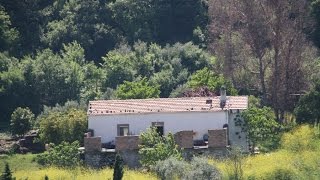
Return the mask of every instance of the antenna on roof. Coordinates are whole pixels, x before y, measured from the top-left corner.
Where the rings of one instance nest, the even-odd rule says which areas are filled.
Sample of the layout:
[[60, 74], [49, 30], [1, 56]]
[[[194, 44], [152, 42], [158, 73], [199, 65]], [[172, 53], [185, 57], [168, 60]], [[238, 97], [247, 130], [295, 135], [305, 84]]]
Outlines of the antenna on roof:
[[226, 89], [224, 85], [222, 87], [221, 85], [220, 92], [220, 108], [224, 109], [223, 108], [225, 107], [227, 98], [226, 95]]

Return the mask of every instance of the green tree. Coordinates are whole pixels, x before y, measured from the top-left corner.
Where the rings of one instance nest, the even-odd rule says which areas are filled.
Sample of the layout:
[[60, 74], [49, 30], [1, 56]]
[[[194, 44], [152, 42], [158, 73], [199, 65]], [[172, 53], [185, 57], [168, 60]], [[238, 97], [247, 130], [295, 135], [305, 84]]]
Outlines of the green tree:
[[275, 117], [274, 113], [271, 108], [267, 107], [260, 108], [252, 107], [242, 112], [241, 115], [244, 121], [241, 121], [241, 119], [238, 119], [240, 122], [242, 129], [246, 132], [250, 142], [252, 143], [252, 152], [256, 145], [260, 145], [264, 142], [271, 141], [277, 134], [278, 128], [279, 130], [279, 125], [275, 119]]
[[320, 109], [319, 111], [320, 103], [320, 80], [318, 80], [315, 84], [314, 88], [309, 92], [305, 95], [301, 97], [296, 107], [295, 108], [294, 112], [296, 116], [296, 122], [300, 124], [305, 123], [314, 124], [318, 124], [320, 121]]
[[55, 166], [59, 167], [72, 168], [79, 165], [80, 163], [80, 154], [78, 148], [80, 147], [79, 142], [76, 141], [71, 143], [63, 142], [59, 145], [55, 145], [51, 144], [51, 146], [52, 146], [50, 150], [38, 155], [37, 156], [35, 160], [41, 165], [46, 166]]
[[[34, 59], [30, 57], [25, 58], [23, 62], [25, 65], [24, 69], [25, 71], [24, 73], [28, 86], [32, 88], [34, 96], [35, 102], [38, 103], [39, 109], [44, 105], [54, 106], [55, 104], [60, 103], [58, 104], [64, 103], [68, 100], [80, 100], [80, 92], [83, 86], [83, 77], [84, 79], [83, 70], [79, 63], [83, 63], [83, 52], [75, 42], [71, 44], [65, 45], [65, 49], [61, 51], [61, 55], [53, 53], [50, 49], [46, 49], [40, 52], [36, 55]], [[77, 47], [77, 51], [75, 50]]]
[[164, 160], [170, 157], [174, 157], [178, 159], [181, 159], [182, 157], [181, 153], [179, 149], [174, 140], [174, 136], [170, 133], [168, 135], [164, 136], [160, 136], [155, 127], [151, 127], [144, 132], [140, 134], [141, 143], [139, 151], [139, 154], [141, 158], [140, 161], [143, 166], [148, 167], [155, 164], [157, 161]]
[[78, 141], [83, 143], [83, 135], [87, 128], [87, 122], [86, 111], [79, 109], [71, 108], [65, 111], [52, 111], [45, 115], [39, 117], [40, 138], [42, 142], [47, 143], [53, 143], [58, 144], [64, 141], [69, 142]]
[[117, 154], [115, 160], [114, 169], [113, 176], [113, 180], [122, 180], [123, 174], [124, 174], [123, 167], [123, 160], [121, 156], [119, 155], [121, 154]]
[[118, 32], [121, 32], [115, 28], [112, 19], [112, 14], [109, 8], [106, 4], [106, 1], [100, 1], [90, 0], [86, 1], [76, 0], [72, 0], [68, 1], [57, 1], [43, 10], [43, 14], [47, 20], [45, 24], [43, 37], [42, 35], [41, 40], [43, 42], [56, 52], [62, 49], [62, 44], [70, 43], [75, 40], [82, 45], [86, 53], [86, 58], [92, 60], [99, 62], [101, 57], [108, 51], [114, 48], [115, 44], [119, 41], [121, 36]]
[[128, 51], [116, 50], [108, 53], [106, 56], [102, 58], [104, 62], [103, 67], [106, 68], [106, 80], [105, 87], [117, 88], [117, 85], [121, 84], [125, 81], [133, 81], [135, 74], [136, 76], [136, 72], [133, 66], [132, 61], [134, 57], [134, 52], [133, 54], [130, 50]]
[[13, 47], [13, 43], [15, 43], [18, 38], [18, 32], [14, 27], [13, 29], [11, 25], [10, 17], [5, 10], [4, 7], [0, 5], [0, 51], [9, 50]]
[[34, 115], [30, 110], [29, 108], [23, 108], [19, 107], [12, 113], [11, 118], [11, 123], [10, 125], [12, 134], [22, 136], [28, 131], [31, 129], [31, 126], [34, 119]]
[[98, 67], [92, 62], [84, 65], [83, 70], [84, 68], [84, 86], [81, 90], [81, 99], [85, 102], [89, 102], [87, 101], [97, 99], [101, 98], [102, 94], [104, 88], [103, 87], [105, 83], [106, 79], [106, 71], [102, 68]]
[[21, 106], [26, 107], [30, 107], [30, 99], [28, 100], [29, 95], [27, 90], [26, 81], [23, 71], [19, 63], [18, 59], [12, 58], [5, 54], [0, 52], [0, 96], [1, 102], [7, 102], [5, 103], [0, 103], [0, 117], [5, 123], [9, 125], [10, 117], [12, 113], [16, 108]]
[[0, 180], [12, 180], [13, 178], [12, 177], [12, 173], [10, 169], [9, 165], [6, 161], [5, 166], [5, 168], [0, 178], [2, 179]]
[[138, 81], [132, 82], [125, 81], [124, 84], [122, 84], [117, 88], [115, 93], [117, 97], [117, 98], [124, 99], [137, 99], [154, 98], [159, 97], [160, 92], [159, 87], [160, 86], [150, 86], [146, 78], [142, 78], [144, 79]]
[[198, 26], [205, 29], [208, 20], [207, 15], [208, 10], [206, 1], [197, 0], [193, 1], [179, 0], [174, 1], [164, 0], [159, 1], [157, 0], [142, 0], [140, 1], [128, 0], [122, 1], [114, 1], [108, 5], [112, 11], [114, 21], [119, 25], [119, 28], [125, 36], [130, 44], [132, 44], [139, 39], [148, 42], [156, 42], [163, 45], [167, 43], [184, 42], [192, 40], [193, 30]]
[[311, 14], [313, 18], [315, 21], [315, 25], [314, 29], [311, 34], [312, 39], [315, 44], [319, 47], [320, 47], [320, 39], [319, 41], [320, 33], [320, 1], [318, 0], [311, 0]]
[[216, 74], [212, 71], [210, 71], [206, 66], [205, 68], [197, 71], [193, 74], [191, 76], [187, 83], [188, 86], [193, 89], [205, 86], [209, 88], [211, 90], [219, 94], [220, 90], [220, 88], [224, 85], [226, 86], [228, 95], [235, 95], [237, 94], [237, 90], [232, 86], [231, 82], [227, 80], [221, 75]]

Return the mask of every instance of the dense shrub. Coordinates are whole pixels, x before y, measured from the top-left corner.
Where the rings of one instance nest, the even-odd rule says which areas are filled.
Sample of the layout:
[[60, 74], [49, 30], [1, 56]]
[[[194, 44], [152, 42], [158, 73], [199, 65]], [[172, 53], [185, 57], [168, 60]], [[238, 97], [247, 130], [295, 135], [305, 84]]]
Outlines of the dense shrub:
[[208, 163], [208, 158], [194, 157], [190, 163], [187, 163], [186, 161], [175, 159], [177, 158], [171, 157], [167, 159], [162, 161], [158, 161], [155, 166], [152, 166], [152, 170], [155, 171], [158, 176], [163, 180], [181, 179], [188, 180], [210, 180], [221, 179], [221, 174], [217, 168], [212, 165]]
[[169, 157], [168, 159], [161, 161], [159, 161], [155, 164], [157, 165], [152, 166], [152, 170], [163, 180], [182, 179], [182, 177], [183, 177], [187, 167], [187, 163], [184, 161], [179, 160], [173, 157]]
[[221, 174], [217, 168], [212, 165], [208, 163], [208, 159], [206, 158], [198, 157], [194, 157], [190, 164], [189, 168], [185, 175], [185, 179], [190, 180], [216, 180], [221, 179]]
[[49, 166], [51, 165], [59, 167], [74, 167], [80, 164], [80, 156], [78, 148], [80, 147], [79, 142], [76, 141], [72, 143], [62, 142], [61, 144], [56, 146], [52, 145], [53, 147], [48, 150], [48, 151], [38, 155], [35, 160], [40, 164], [45, 166]]
[[11, 125], [11, 130], [12, 134], [21, 136], [31, 129], [31, 126], [34, 119], [34, 115], [29, 108], [23, 108], [19, 107], [12, 113], [11, 118], [11, 122], [10, 127]]
[[156, 162], [160, 160], [164, 160], [172, 156], [173, 157], [177, 157], [175, 158], [181, 159], [181, 153], [179, 149], [174, 140], [173, 134], [169, 133], [168, 135], [164, 136], [160, 136], [154, 127], [151, 127], [144, 132], [140, 134], [141, 143], [139, 151], [139, 154], [141, 159], [140, 161], [143, 166], [148, 167], [155, 164]]
[[292, 131], [288, 133], [286, 133], [282, 136], [281, 143], [282, 148], [288, 150], [292, 151], [297, 152], [308, 150], [314, 150], [316, 147], [316, 145], [318, 137], [316, 135], [316, 130], [307, 125], [302, 125], [304, 126], [300, 126]]
[[0, 175], [0, 180], [12, 180], [13, 179], [12, 176], [12, 172], [11, 171], [8, 163], [6, 163], [5, 166], [5, 168], [1, 176]]
[[113, 176], [113, 180], [122, 180], [123, 174], [124, 174], [123, 169], [123, 161], [122, 157], [118, 154], [117, 153], [115, 160], [114, 169]]
[[297, 176], [297, 174], [292, 170], [281, 168], [277, 169], [276, 169], [272, 172], [268, 173], [264, 179], [277, 180], [291, 180], [298, 179]]
[[86, 111], [79, 109], [71, 108], [65, 111], [52, 111], [45, 115], [44, 115], [39, 118], [40, 124], [40, 138], [42, 142], [47, 143], [51, 143], [58, 144], [64, 141], [68, 142], [72, 142], [76, 141], [83, 142], [83, 135], [87, 128], [87, 120]]

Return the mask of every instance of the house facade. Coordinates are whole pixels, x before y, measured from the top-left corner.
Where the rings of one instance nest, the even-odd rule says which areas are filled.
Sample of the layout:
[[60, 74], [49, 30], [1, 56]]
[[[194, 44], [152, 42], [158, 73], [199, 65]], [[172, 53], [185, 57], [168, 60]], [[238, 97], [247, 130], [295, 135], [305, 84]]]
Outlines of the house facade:
[[200, 142], [204, 142], [208, 141], [208, 131], [212, 130], [227, 129], [227, 141], [230, 146], [241, 146], [246, 152], [248, 149], [248, 141], [246, 135], [242, 130], [238, 123], [239, 119], [239, 114], [244, 110], [248, 108], [248, 96], [235, 96], [221, 97], [217, 96], [215, 97], [196, 97], [174, 98], [141, 99], [123, 100], [110, 100], [90, 101], [88, 109], [88, 128], [93, 131], [94, 136], [101, 137], [101, 142], [108, 144], [115, 144], [117, 137], [128, 136], [136, 136], [150, 127], [155, 126], [159, 134], [166, 134], [170, 133], [175, 134], [184, 131], [191, 131], [193, 140], [195, 145]]

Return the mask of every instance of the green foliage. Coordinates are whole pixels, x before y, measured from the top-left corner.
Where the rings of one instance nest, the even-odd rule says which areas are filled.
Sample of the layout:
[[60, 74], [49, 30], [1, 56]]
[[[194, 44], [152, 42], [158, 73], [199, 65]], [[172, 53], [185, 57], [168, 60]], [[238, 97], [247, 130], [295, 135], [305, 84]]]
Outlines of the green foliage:
[[106, 80], [106, 73], [103, 69], [98, 67], [93, 63], [88, 63], [83, 67], [84, 71], [84, 80], [83, 85], [84, 83], [84, 88], [81, 89], [81, 97], [82, 101], [87, 102], [87, 101], [101, 98], [103, 89], [103, 86]]
[[159, 177], [163, 180], [183, 179], [188, 180], [205, 180], [203, 179], [212, 180], [216, 180], [221, 179], [221, 174], [219, 170], [215, 167], [213, 165], [209, 164], [207, 159], [202, 157], [193, 157], [192, 161], [189, 163], [185, 162], [187, 161], [179, 160], [174, 157], [168, 157], [170, 158], [160, 161], [158, 161], [153, 167], [152, 165], [152, 170], [156, 172], [158, 176]]
[[0, 156], [0, 168], [1, 170], [5, 168], [5, 163], [8, 162], [11, 169], [15, 171], [14, 172], [26, 170], [26, 169], [30, 171], [35, 171], [39, 169], [40, 167], [34, 160], [34, 159], [36, 156], [36, 154], [31, 154], [27, 153], [29, 154], [13, 154], [8, 156], [4, 155]]
[[[41, 104], [52, 106], [58, 103], [63, 103], [69, 100], [79, 100], [80, 91], [83, 84], [83, 73], [80, 64], [78, 64], [81, 54], [74, 54], [73, 48], [77, 44], [71, 44], [67, 46], [66, 45], [61, 57], [59, 54], [54, 54], [51, 50], [47, 49], [42, 51], [38, 53], [34, 60], [26, 59], [26, 63], [27, 65], [26, 69], [30, 69], [30, 74], [28, 73], [27, 77], [28, 81], [27, 81], [30, 86], [34, 87], [34, 93], [39, 99]], [[72, 50], [72, 52], [67, 52], [66, 50]]]
[[228, 165], [230, 167], [228, 167], [230, 172], [228, 172], [229, 174], [229, 179], [235, 180], [239, 180], [243, 179], [243, 171], [244, 157], [243, 153], [239, 147], [235, 147], [229, 151], [229, 154], [228, 154], [230, 162]]
[[300, 124], [304, 123], [315, 124], [319, 123], [320, 121], [320, 108], [319, 110], [320, 104], [320, 80], [317, 80], [315, 84], [313, 89], [305, 95], [301, 97], [299, 101], [294, 110], [294, 112], [296, 116], [296, 122]]
[[218, 169], [214, 166], [208, 163], [208, 162], [207, 158], [195, 157], [194, 156], [191, 162], [189, 168], [187, 168], [187, 171], [185, 175], [185, 179], [190, 180], [217, 180], [221, 179], [221, 175]]
[[10, 50], [13, 46], [12, 46], [16, 41], [17, 40], [19, 35], [18, 31], [14, 28], [13, 29], [12, 24], [10, 18], [10, 17], [6, 11], [5, 11], [4, 7], [0, 5], [0, 51], [6, 50]]
[[305, 151], [309, 150], [311, 151], [316, 149], [318, 141], [319, 141], [319, 136], [317, 136], [315, 129], [310, 127], [311, 126], [304, 125], [302, 126], [300, 126], [290, 132], [283, 135], [281, 141], [281, 145], [283, 149], [286, 149], [290, 151], [297, 152]]
[[312, 31], [311, 36], [314, 43], [319, 47], [320, 47], [320, 39], [319, 41], [320, 31], [320, 1], [318, 0], [311, 0], [311, 15], [313, 18], [315, 22], [314, 30]]
[[252, 143], [253, 148], [257, 145], [261, 144], [265, 141], [267, 141], [274, 138], [277, 133], [279, 128], [279, 124], [275, 121], [275, 116], [271, 108], [267, 107], [259, 108], [254, 107], [246, 110], [241, 113], [241, 115], [245, 122], [241, 122], [241, 126], [243, 130], [247, 133], [248, 137]]
[[266, 175], [266, 179], [283, 180], [293, 180], [298, 179], [297, 176], [297, 174], [292, 170], [288, 169], [284, 169], [278, 168], [280, 169], [277, 169], [272, 172], [271, 172]]
[[161, 180], [167, 180], [182, 179], [183, 175], [184, 176], [187, 166], [188, 166], [186, 162], [182, 160], [178, 160], [178, 159], [174, 157], [170, 157], [166, 159], [161, 161], [157, 161], [155, 165], [151, 166], [152, 171], [156, 172], [156, 173]]
[[103, 57], [104, 64], [102, 65], [107, 68], [106, 73], [106, 77], [107, 77], [105, 86], [108, 87], [115, 88], [118, 86], [117, 85], [121, 84], [125, 81], [132, 81], [135, 74], [132, 63], [132, 58], [133, 54], [131, 52], [127, 53], [114, 51], [110, 51], [105, 57]]
[[70, 142], [76, 141], [83, 142], [83, 135], [87, 128], [87, 121], [86, 112], [83, 110], [71, 108], [63, 112], [56, 111], [52, 111], [47, 114], [40, 117], [39, 120], [40, 136], [40, 140], [45, 143], [53, 143], [58, 144], [63, 141]]
[[10, 125], [12, 134], [22, 136], [28, 131], [31, 129], [31, 126], [34, 120], [34, 115], [30, 110], [29, 108], [23, 108], [19, 107], [12, 113], [11, 118], [11, 123]]
[[166, 1], [144, 0], [139, 1], [129, 0], [124, 0], [122, 1], [115, 1], [109, 4], [109, 6], [112, 11], [114, 21], [118, 24], [120, 29], [130, 44], [138, 40], [141, 40], [149, 42], [156, 42], [162, 44], [169, 43], [190, 41], [192, 39], [193, 31], [198, 26], [204, 29], [208, 20], [207, 13], [207, 6], [206, 2], [200, 0], [187, 2], [182, 0], [172, 1], [164, 0]]
[[178, 159], [181, 159], [181, 153], [178, 147], [175, 143], [173, 135], [170, 132], [169, 134], [165, 136], [161, 136], [157, 133], [156, 128], [152, 127], [140, 134], [141, 144], [140, 146], [139, 144], [139, 154], [141, 158], [140, 161], [143, 166], [148, 167], [155, 164], [157, 161], [164, 160], [170, 157], [174, 157]]
[[59, 145], [55, 145], [51, 144], [52, 147], [47, 151], [41, 154], [37, 155], [36, 160], [40, 165], [47, 166], [55, 166], [59, 167], [70, 168], [78, 166], [80, 163], [80, 156], [78, 148], [80, 147], [79, 142], [76, 141], [71, 143], [63, 142]]
[[126, 81], [117, 88], [115, 93], [117, 98], [122, 99], [137, 99], [154, 98], [159, 97], [160, 91], [158, 86], [150, 86], [146, 78], [143, 78], [142, 80], [134, 82], [130, 82]]
[[104, 1], [97, 1], [91, 0], [88, 1], [74, 0], [69, 1], [56, 1], [42, 11], [48, 22], [45, 24], [43, 36], [42, 35], [41, 40], [52, 49], [56, 51], [62, 48], [63, 43], [69, 43], [74, 40], [80, 43], [84, 48], [86, 52], [86, 58], [98, 61], [105, 52], [113, 48], [121, 36], [118, 32], [120, 31], [114, 27], [112, 21], [112, 15], [110, 10]]
[[205, 86], [212, 90], [216, 92], [216, 94], [219, 94], [220, 90], [220, 89], [224, 84], [226, 87], [228, 96], [229, 95], [236, 95], [237, 93], [236, 89], [234, 89], [230, 81], [223, 79], [225, 78], [221, 75], [218, 75], [213, 72], [206, 67], [205, 68], [197, 71], [193, 74], [191, 76], [188, 82], [187, 81], [188, 86], [194, 89], [197, 88]]
[[114, 180], [122, 180], [123, 174], [124, 174], [123, 167], [123, 160], [121, 156], [119, 155], [121, 154], [117, 154], [116, 157], [114, 166], [113, 179]]
[[5, 168], [0, 178], [2, 180], [12, 180], [13, 179], [12, 176], [12, 172], [11, 171], [8, 163], [6, 163], [5, 166]]
[[253, 107], [257, 108], [260, 108], [261, 106], [261, 99], [256, 97], [252, 95], [251, 94], [248, 98], [249, 103], [248, 101], [249, 108], [255, 108]]

